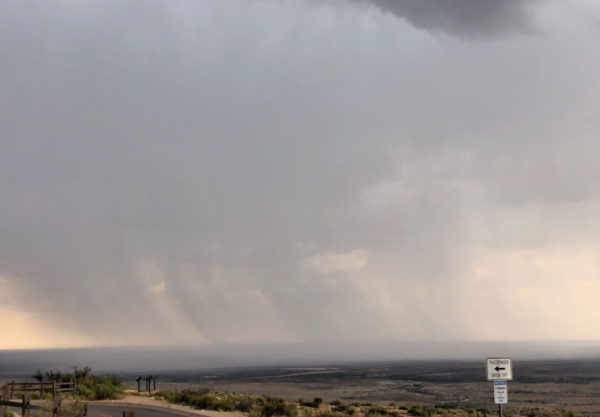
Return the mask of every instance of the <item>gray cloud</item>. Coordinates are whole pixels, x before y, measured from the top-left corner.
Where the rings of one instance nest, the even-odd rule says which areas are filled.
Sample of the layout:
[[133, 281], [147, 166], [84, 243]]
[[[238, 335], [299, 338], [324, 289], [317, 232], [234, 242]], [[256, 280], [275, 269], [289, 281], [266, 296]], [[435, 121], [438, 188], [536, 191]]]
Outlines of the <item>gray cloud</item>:
[[[524, 250], [574, 244], [592, 248], [599, 244], [597, 152], [597, 57], [592, 29], [565, 13], [564, 29], [545, 36], [474, 43], [425, 36], [376, 14], [324, 3], [257, 1], [160, 2], [4, 3], [0, 15], [0, 134], [0, 275], [14, 302], [2, 299], [2, 309], [33, 314], [84, 335], [97, 344], [150, 343], [210, 343], [354, 341], [358, 336], [365, 340], [487, 338], [476, 325], [491, 315], [475, 304], [504, 272], [497, 252], [522, 260]], [[461, 34], [490, 34], [519, 27], [524, 10], [484, 3], [467, 12], [484, 16], [459, 28], [460, 19], [442, 6], [429, 18], [417, 3], [402, 2], [415, 24]], [[546, 317], [542, 307], [522, 311], [519, 303], [512, 306], [523, 316]], [[537, 282], [526, 275], [514, 293], [521, 294]], [[517, 325], [512, 338], [530, 335]], [[571, 252], [555, 255], [568, 264]], [[564, 326], [562, 336], [572, 338], [571, 327]]]
[[384, 11], [406, 20], [416, 27], [435, 32], [439, 31], [462, 37], [475, 38], [494, 37], [512, 32], [529, 32], [533, 29], [531, 7], [533, 2], [518, 0], [499, 1], [489, 0], [351, 0], [362, 3], [369, 3]]

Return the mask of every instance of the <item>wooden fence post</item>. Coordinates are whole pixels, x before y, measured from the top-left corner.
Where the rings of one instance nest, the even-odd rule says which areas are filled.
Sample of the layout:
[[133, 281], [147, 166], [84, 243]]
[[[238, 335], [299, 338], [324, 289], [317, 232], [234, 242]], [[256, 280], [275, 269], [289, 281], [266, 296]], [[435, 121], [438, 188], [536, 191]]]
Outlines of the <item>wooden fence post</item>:
[[75, 377], [73, 380], [73, 397], [77, 397], [77, 380]]
[[8, 384], [7, 384], [2, 387], [2, 392], [0, 398], [4, 400], [8, 400], [9, 398], [9, 389]]
[[53, 417], [57, 417], [61, 406], [61, 398], [59, 397], [53, 399]]
[[55, 398], [56, 396], [56, 381], [53, 380], [52, 383], [52, 398]]
[[10, 387], [11, 387], [10, 390], [10, 398], [8, 399], [12, 399], [13, 398], [14, 390], [14, 382], [15, 384], [14, 379], [12, 382], [11, 380]]
[[31, 394], [29, 392], [25, 391], [23, 396], [22, 403], [22, 417], [30, 417], [31, 398]]
[[44, 386], [44, 382], [42, 381], [40, 381], [40, 399], [43, 399]]

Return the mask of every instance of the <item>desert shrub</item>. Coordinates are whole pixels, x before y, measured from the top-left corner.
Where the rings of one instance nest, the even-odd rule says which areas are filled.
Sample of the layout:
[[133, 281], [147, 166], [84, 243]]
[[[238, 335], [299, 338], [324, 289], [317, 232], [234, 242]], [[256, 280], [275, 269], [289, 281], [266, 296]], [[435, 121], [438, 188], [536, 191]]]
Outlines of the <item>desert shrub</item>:
[[[73, 374], [69, 373], [64, 373], [60, 371], [56, 371], [50, 370], [45, 373], [45, 377], [44, 378], [42, 378], [48, 381], [65, 382], [69, 382], [73, 380]], [[41, 373], [38, 371], [32, 376], [37, 379], [38, 379]]]
[[262, 406], [263, 405], [267, 402], [267, 398], [261, 396], [256, 398], [256, 403], [258, 406]]
[[342, 404], [341, 401], [337, 400], [334, 400], [329, 403], [329, 404], [333, 406], [338, 406]]
[[228, 396], [222, 397], [222, 398], [218, 396], [214, 398], [216, 399], [216, 400], [214, 409], [218, 411], [232, 411], [236, 410], [236, 404], [234, 399]]
[[235, 409], [242, 412], [248, 412], [256, 406], [257, 402], [255, 399], [249, 396], [242, 396], [244, 397], [240, 397], [235, 400]]
[[205, 393], [200, 394], [196, 392], [189, 390], [184, 390], [180, 391], [169, 392], [169, 391], [155, 393], [154, 398], [163, 398], [170, 402], [175, 403], [190, 403], [192, 396], [196, 395], [197, 396], [202, 395]]
[[[76, 417], [82, 415], [86, 406], [82, 402], [78, 401], [70, 401], [72, 402], [64, 403], [58, 410], [57, 417]], [[53, 406], [51, 402], [47, 402], [43, 404], [40, 410], [36, 415], [36, 417], [53, 417]]]
[[290, 417], [296, 417], [298, 413], [296, 405], [291, 404], [280, 398], [267, 398], [264, 403], [259, 407], [258, 414], [263, 417], [281, 416]]
[[10, 410], [9, 408], [5, 406], [3, 409], [3, 417], [16, 417], [15, 413], [11, 411]]
[[[122, 396], [124, 392], [124, 388], [121, 379], [114, 375], [106, 375], [99, 377], [92, 374], [92, 369], [88, 366], [81, 368], [75, 365], [72, 373], [64, 373], [60, 371], [49, 370], [43, 373], [38, 369], [32, 377], [39, 381], [53, 381], [58, 383], [65, 382], [78, 381], [77, 388], [78, 395], [84, 399], [90, 400], [103, 399], [116, 399]], [[49, 391], [42, 394], [42, 399], [51, 399], [52, 395]], [[32, 393], [32, 399], [38, 399], [40, 398], [38, 393]]]
[[318, 397], [315, 397], [312, 402], [303, 401], [299, 403], [302, 405], [308, 407], [315, 408], [319, 408], [323, 401], [322, 398]]
[[355, 411], [355, 408], [352, 406], [351, 405], [339, 404], [332, 408], [332, 410], [336, 412], [340, 412], [345, 413], [349, 415], [353, 415]]
[[92, 375], [92, 369], [88, 366], [81, 368], [77, 366], [73, 366], [73, 374], [76, 379], [82, 379]]
[[434, 415], [435, 409], [434, 407], [428, 406], [419, 407], [415, 406], [413, 406], [408, 409], [408, 414], [413, 416], [422, 417], [430, 417]]
[[200, 391], [185, 390], [173, 392], [157, 392], [154, 397], [158, 399], [163, 398], [170, 402], [190, 405], [200, 409], [222, 411], [236, 411], [248, 412], [258, 406], [263, 401], [260, 397], [254, 398], [250, 396], [238, 395], [230, 395], [226, 394], [220, 395], [209, 394], [204, 390]]
[[580, 417], [577, 415], [570, 411], [567, 411], [563, 409], [555, 410], [544, 409], [538, 408], [531, 408], [533, 409], [523, 410], [519, 413], [528, 417]]
[[208, 409], [213, 410], [217, 408], [217, 400], [213, 396], [207, 395], [199, 395], [201, 396], [190, 395], [186, 402], [192, 405], [197, 408], [202, 409]]
[[385, 407], [377, 406], [374, 406], [370, 407], [366, 414], [366, 415], [370, 417], [378, 415], [382, 416], [386, 416], [390, 414], [386, 408]]
[[79, 396], [86, 399], [91, 399], [95, 398], [95, 395], [93, 389], [87, 384], [79, 384], [77, 388]]
[[206, 394], [198, 396], [196, 395], [191, 395], [189, 401], [186, 401], [197, 408], [202, 409], [221, 411], [231, 411], [235, 410], [235, 404], [233, 400], [227, 396], [222, 397]]
[[122, 382], [122, 380], [114, 375], [106, 375], [99, 377], [93, 375], [89, 375], [78, 382], [77, 388], [79, 396], [85, 399], [91, 400], [114, 399], [120, 398], [124, 393], [124, 388]]

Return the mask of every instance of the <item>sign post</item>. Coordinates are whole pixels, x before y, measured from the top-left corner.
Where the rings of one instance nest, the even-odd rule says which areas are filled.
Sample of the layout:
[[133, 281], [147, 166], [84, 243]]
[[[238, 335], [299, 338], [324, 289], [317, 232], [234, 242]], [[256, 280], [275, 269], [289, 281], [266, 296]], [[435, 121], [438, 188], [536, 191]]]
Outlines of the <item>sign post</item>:
[[507, 389], [507, 381], [512, 380], [513, 379], [512, 372], [512, 364], [510, 358], [487, 358], [486, 362], [487, 368], [487, 381], [493, 381], [494, 385], [494, 402], [499, 406], [499, 417], [502, 417], [502, 404], [507, 404], [508, 400]]

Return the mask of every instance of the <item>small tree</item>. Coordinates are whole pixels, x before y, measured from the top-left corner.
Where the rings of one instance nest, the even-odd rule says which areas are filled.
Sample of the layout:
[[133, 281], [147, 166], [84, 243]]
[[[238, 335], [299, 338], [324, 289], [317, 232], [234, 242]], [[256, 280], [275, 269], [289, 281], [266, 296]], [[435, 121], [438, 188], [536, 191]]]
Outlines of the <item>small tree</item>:
[[92, 369], [88, 366], [81, 368], [77, 366], [73, 366], [73, 374], [75, 379], [77, 380], [88, 377], [92, 374]]

